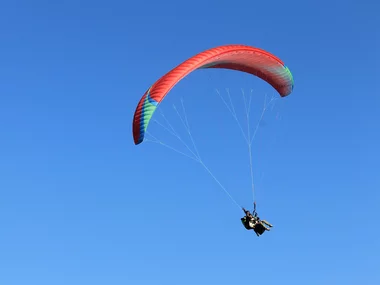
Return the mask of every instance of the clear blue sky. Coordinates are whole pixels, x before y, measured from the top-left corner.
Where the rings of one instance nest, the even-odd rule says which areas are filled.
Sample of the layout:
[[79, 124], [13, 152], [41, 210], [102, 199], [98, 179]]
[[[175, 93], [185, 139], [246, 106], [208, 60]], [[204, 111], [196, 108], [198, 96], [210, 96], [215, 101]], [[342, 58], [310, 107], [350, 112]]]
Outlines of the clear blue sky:
[[[160, 284], [167, 285], [308, 284], [352, 284], [369, 285], [380, 284], [380, 232], [377, 227], [380, 207], [379, 122], [379, 8], [377, 1], [247, 1], [201, 0], [188, 1], [14, 1], [2, 1], [0, 10], [0, 284], [9, 285]], [[149, 85], [183, 60], [205, 49], [229, 43], [241, 43], [266, 49], [283, 59], [293, 73], [295, 81], [294, 93], [284, 99], [279, 99], [260, 124], [253, 146], [254, 175], [259, 215], [274, 224], [273, 230], [258, 238], [239, 224], [242, 213], [201, 165], [160, 145], [150, 143], [134, 146], [131, 132], [131, 123], [136, 104]], [[236, 123], [214, 90], [226, 96], [228, 87], [243, 125], [245, 120], [240, 88], [248, 93], [253, 88], [252, 129], [261, 110], [265, 93], [276, 95], [271, 88], [257, 78], [232, 72], [208, 70], [194, 73], [180, 83], [160, 107], [178, 130], [183, 132], [172, 106], [180, 107], [182, 97], [195, 142], [205, 163], [241, 206], [250, 208], [252, 202], [247, 149]], [[151, 133], [175, 148], [184, 146], [157, 124], [151, 124]]]

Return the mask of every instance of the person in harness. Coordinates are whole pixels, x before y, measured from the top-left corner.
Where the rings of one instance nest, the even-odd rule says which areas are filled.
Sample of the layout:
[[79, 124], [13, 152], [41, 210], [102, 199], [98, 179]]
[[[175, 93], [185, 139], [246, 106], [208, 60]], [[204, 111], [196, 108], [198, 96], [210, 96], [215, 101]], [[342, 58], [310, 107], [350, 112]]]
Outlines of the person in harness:
[[254, 230], [257, 236], [263, 235], [262, 234], [266, 231], [264, 230], [270, 231], [270, 228], [273, 227], [270, 223], [265, 220], [261, 220], [258, 216], [256, 210], [256, 204], [254, 201], [254, 209], [251, 214], [249, 211], [244, 208], [242, 208], [245, 214], [245, 216], [241, 218], [241, 221], [244, 226], [247, 230]]

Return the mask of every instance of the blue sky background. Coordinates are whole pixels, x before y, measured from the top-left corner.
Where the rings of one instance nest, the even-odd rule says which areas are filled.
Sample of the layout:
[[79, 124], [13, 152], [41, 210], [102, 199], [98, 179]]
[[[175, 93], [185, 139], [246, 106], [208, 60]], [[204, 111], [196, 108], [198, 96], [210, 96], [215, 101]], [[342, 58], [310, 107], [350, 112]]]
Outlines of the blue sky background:
[[[2, 1], [0, 10], [0, 284], [13, 285], [154, 284], [175, 285], [232, 284], [380, 284], [380, 244], [378, 224], [380, 199], [379, 130], [379, 21], [377, 12], [380, 7], [376, 1], [298, 1], [199, 1], [15, 1]], [[283, 59], [293, 73], [295, 81], [294, 93], [284, 99], [279, 99], [260, 124], [254, 143], [254, 174], [259, 215], [274, 224], [273, 230], [258, 238], [240, 225], [241, 212], [201, 165], [160, 145], [150, 143], [134, 146], [131, 131], [131, 122], [138, 99], [155, 80], [185, 59], [211, 47], [231, 43], [241, 43], [266, 49]], [[241, 88], [248, 94], [252, 88], [252, 129], [256, 124], [265, 95], [278, 97], [270, 87], [259, 79], [235, 72], [207, 70], [193, 73], [174, 88], [160, 108], [179, 133], [184, 131], [172, 106], [180, 107], [183, 99], [194, 140], [205, 163], [242, 207], [251, 207], [252, 200], [247, 149], [236, 123], [214, 90], [226, 97], [228, 88], [245, 129]], [[182, 144], [157, 124], [150, 124], [150, 132], [169, 145], [186, 150]], [[163, 122], [158, 112], [156, 120]]]

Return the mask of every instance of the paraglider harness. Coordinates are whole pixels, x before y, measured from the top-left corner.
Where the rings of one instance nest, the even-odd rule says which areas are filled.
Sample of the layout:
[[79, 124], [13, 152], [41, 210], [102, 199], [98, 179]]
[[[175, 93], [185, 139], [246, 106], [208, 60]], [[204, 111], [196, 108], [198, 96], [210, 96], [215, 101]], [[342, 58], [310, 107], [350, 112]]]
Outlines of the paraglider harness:
[[252, 213], [252, 214], [248, 211], [243, 208], [243, 212], [244, 211], [246, 215], [245, 216], [241, 218], [241, 221], [244, 226], [247, 230], [249, 230], [253, 229], [258, 236], [263, 234], [265, 231], [266, 230], [264, 226], [260, 221], [260, 219], [257, 215], [256, 210], [256, 203], [254, 203], [254, 209]]
[[246, 216], [245, 215], [242, 219], [241, 217], [241, 221], [244, 226], [247, 230], [254, 229], [255, 225], [256, 225], [256, 221]]

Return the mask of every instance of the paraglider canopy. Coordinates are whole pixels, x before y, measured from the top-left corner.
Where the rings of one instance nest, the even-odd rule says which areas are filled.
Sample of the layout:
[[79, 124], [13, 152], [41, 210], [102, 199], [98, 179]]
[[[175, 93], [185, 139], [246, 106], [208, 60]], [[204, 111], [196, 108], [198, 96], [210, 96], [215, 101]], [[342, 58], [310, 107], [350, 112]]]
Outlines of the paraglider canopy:
[[209, 68], [217, 68], [234, 70], [251, 74], [256, 76], [262, 79], [268, 83], [283, 97], [289, 95], [293, 89], [293, 78], [291, 72], [279, 58], [268, 52], [257, 48], [244, 45], [226, 45], [213, 48], [202, 52], [188, 59], [167, 73], [159, 79], [144, 93], [137, 106], [133, 120], [133, 135], [135, 145], [140, 144], [143, 140], [150, 120], [159, 103], [163, 100], [169, 91], [182, 79], [194, 70]]

